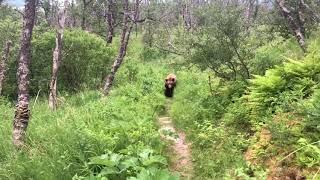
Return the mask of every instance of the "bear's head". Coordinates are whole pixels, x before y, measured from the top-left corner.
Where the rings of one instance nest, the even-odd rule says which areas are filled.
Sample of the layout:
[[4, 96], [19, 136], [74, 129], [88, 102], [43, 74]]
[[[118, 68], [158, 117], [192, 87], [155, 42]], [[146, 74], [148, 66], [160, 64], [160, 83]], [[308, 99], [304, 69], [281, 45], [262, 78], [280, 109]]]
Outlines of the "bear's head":
[[176, 85], [176, 76], [173, 74], [169, 74], [165, 80], [165, 96], [168, 97], [173, 97], [173, 92]]
[[171, 89], [175, 87], [175, 83], [176, 81], [174, 77], [169, 77], [165, 79], [165, 87]]

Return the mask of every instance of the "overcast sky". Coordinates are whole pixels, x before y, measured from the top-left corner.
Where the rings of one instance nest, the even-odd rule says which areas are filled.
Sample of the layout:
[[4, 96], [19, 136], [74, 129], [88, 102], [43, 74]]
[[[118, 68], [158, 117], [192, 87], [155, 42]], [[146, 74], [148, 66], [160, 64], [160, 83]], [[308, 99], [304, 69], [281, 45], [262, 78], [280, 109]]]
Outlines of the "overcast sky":
[[17, 7], [22, 7], [24, 4], [24, 0], [5, 0], [5, 2], [12, 6]]
[[[20, 8], [24, 6], [25, 0], [5, 0], [3, 1], [11, 6], [18, 7]], [[58, 2], [62, 3], [65, 1], [63, 0], [58, 0]]]

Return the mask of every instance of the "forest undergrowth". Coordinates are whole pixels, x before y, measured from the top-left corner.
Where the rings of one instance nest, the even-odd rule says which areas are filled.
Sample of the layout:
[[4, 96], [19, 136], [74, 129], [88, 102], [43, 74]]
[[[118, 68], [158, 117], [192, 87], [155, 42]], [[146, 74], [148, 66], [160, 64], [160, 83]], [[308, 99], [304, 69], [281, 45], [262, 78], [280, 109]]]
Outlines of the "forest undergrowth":
[[[77, 180], [167, 180], [187, 179], [204, 180], [236, 179], [253, 180], [320, 180], [320, 37], [320, 0], [278, 0], [270, 1], [248, 0], [172, 0], [168, 1], [138, 0], [86, 0], [80, 1], [26, 0], [21, 4], [14, 0], [0, 0], [0, 179], [19, 180], [31, 179], [38, 180], [72, 179]], [[167, 99], [164, 94], [164, 80], [170, 72], [178, 76], [173, 98]], [[162, 137], [171, 138], [171, 143]]]
[[248, 81], [229, 81], [219, 78], [215, 78], [211, 71], [200, 71], [196, 68], [182, 69], [176, 72], [180, 82], [170, 112], [176, 126], [188, 133], [186, 138], [192, 142], [192, 152], [194, 160], [195, 179], [305, 179], [319, 179], [320, 153], [320, 133], [318, 124], [319, 120], [318, 108], [319, 104], [319, 89], [320, 67], [318, 63], [320, 57], [318, 52], [319, 44], [319, 38], [310, 39], [308, 54], [294, 55], [290, 53], [298, 48], [288, 44], [296, 44], [289, 40], [284, 42], [285, 46], [277, 46], [277, 56], [272, 55], [275, 51], [275, 47], [270, 48], [270, 44], [260, 48], [252, 61], [260, 64], [261, 58], [268, 62], [282, 62], [260, 75], [256, 75]]
[[[265, 75], [256, 76], [250, 82], [236, 81], [228, 82], [216, 77], [209, 71], [202, 71], [195, 66], [185, 67], [178, 64], [163, 63], [163, 61], [171, 62], [176, 58], [180, 61], [181, 57], [163, 54], [153, 59], [158, 52], [153, 49], [146, 51], [137, 44], [130, 48], [127, 59], [117, 75], [115, 85], [109, 97], [103, 97], [99, 91], [85, 90], [76, 94], [61, 93], [59, 97], [59, 109], [52, 113], [47, 106], [47, 100], [42, 96], [32, 99], [32, 118], [29, 125], [26, 143], [23, 151], [17, 151], [11, 143], [11, 132], [13, 105], [9, 98], [1, 98], [1, 119], [5, 120], [0, 126], [0, 135], [2, 139], [0, 146], [0, 179], [123, 179], [179, 179], [178, 173], [170, 171], [170, 164], [174, 158], [168, 149], [168, 144], [162, 141], [158, 130], [157, 117], [163, 116], [167, 109], [177, 129], [186, 133], [186, 141], [190, 141], [193, 167], [193, 179], [268, 179], [290, 177], [298, 177], [317, 178], [320, 157], [319, 148], [318, 110], [320, 99], [318, 87], [320, 68], [317, 62], [320, 54], [311, 48], [318, 46], [319, 41], [315, 39], [310, 46], [310, 53], [301, 59], [289, 59], [283, 64], [267, 71]], [[163, 93], [163, 78], [170, 72], [175, 72], [179, 80], [174, 96], [171, 100], [172, 105], [168, 106]]]
[[117, 76], [115, 85], [109, 97], [102, 97], [101, 92], [87, 90], [77, 93], [60, 93], [59, 98], [59, 108], [55, 113], [48, 109], [46, 97], [32, 98], [31, 106], [32, 114], [28, 129], [26, 144], [22, 151], [16, 150], [11, 142], [13, 105], [8, 98], [1, 98], [0, 116], [3, 121], [0, 126], [0, 135], [1, 139], [0, 148], [0, 179], [106, 179], [178, 179], [178, 175], [168, 171], [168, 162], [164, 143], [160, 138], [156, 123], [157, 114], [161, 113], [165, 106], [165, 99], [163, 93], [163, 79], [168, 70], [161, 66], [157, 66], [139, 61], [140, 53], [140, 46], [136, 49], [130, 50], [126, 61]]

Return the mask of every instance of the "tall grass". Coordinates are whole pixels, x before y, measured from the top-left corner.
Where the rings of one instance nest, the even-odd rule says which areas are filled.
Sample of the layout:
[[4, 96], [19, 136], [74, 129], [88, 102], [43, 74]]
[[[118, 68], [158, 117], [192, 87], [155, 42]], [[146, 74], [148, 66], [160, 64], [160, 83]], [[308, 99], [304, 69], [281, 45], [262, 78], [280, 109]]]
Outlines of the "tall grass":
[[159, 137], [155, 121], [157, 113], [164, 109], [163, 83], [162, 80], [166, 72], [164, 68], [147, 64], [141, 64], [137, 59], [138, 56], [130, 54], [136, 48], [130, 48], [129, 55], [116, 78], [115, 85], [109, 97], [102, 97], [99, 91], [86, 91], [75, 95], [61, 94], [59, 98], [60, 106], [56, 112], [51, 112], [48, 108], [46, 98], [40, 98], [36, 104], [31, 103], [32, 111], [26, 139], [26, 147], [20, 151], [15, 150], [11, 142], [12, 124], [14, 112], [14, 105], [7, 100], [3, 99], [0, 100], [0, 115], [2, 122], [0, 125], [0, 179], [37, 179], [41, 180], [46, 179], [72, 179], [75, 175], [82, 176], [86, 176], [94, 172], [88, 164], [90, 157], [97, 156], [108, 152], [133, 154], [141, 152], [145, 149], [149, 149], [153, 150], [155, 154], [164, 155], [164, 147]]

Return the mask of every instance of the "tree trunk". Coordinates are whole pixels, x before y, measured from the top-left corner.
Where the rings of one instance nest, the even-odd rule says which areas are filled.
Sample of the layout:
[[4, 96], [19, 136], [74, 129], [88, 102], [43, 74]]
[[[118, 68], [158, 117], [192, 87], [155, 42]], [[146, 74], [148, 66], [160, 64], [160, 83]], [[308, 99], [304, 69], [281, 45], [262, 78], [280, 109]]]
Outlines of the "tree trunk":
[[52, 110], [56, 110], [57, 104], [57, 91], [56, 87], [57, 85], [57, 81], [58, 71], [61, 59], [62, 43], [63, 33], [57, 31], [56, 34], [56, 45], [55, 49], [53, 53], [53, 65], [51, 79], [50, 83], [49, 96], [49, 108]]
[[13, 143], [18, 149], [24, 145], [24, 139], [29, 120], [30, 115], [29, 104], [29, 90], [28, 92], [29, 86], [29, 67], [31, 60], [31, 41], [35, 18], [36, 0], [26, 0], [23, 19], [23, 27], [21, 37], [21, 45], [19, 55], [19, 59], [17, 72], [18, 84], [18, 102], [17, 102], [15, 114], [13, 126]]
[[113, 0], [108, 0], [108, 3], [106, 15], [106, 19], [108, 27], [107, 30], [107, 43], [112, 43], [114, 32], [114, 4]]
[[7, 41], [5, 46], [3, 50], [3, 53], [2, 58], [0, 64], [0, 95], [1, 95], [3, 86], [4, 78], [5, 80], [6, 66], [9, 56], [10, 50], [11, 43], [12, 45], [11, 41]]
[[285, 1], [283, 0], [276, 0], [278, 5], [279, 5], [281, 12], [286, 19], [287, 19], [289, 26], [291, 30], [295, 36], [301, 48], [305, 53], [306, 50], [305, 37], [303, 32], [304, 26], [304, 25], [300, 23], [295, 20], [291, 11], [285, 5]]
[[65, 0], [64, 5], [64, 9], [59, 11], [58, 18], [58, 23], [56, 33], [56, 45], [55, 49], [53, 53], [53, 66], [51, 79], [50, 83], [49, 102], [49, 108], [52, 110], [56, 110], [57, 106], [57, 79], [59, 67], [62, 59], [63, 39], [63, 34], [65, 22], [66, 12], [68, 2], [69, 1]]
[[111, 71], [109, 75], [105, 78], [105, 83], [103, 91], [104, 96], [108, 95], [111, 88], [112, 87], [114, 78], [117, 71], [121, 65], [126, 54], [127, 47], [130, 36], [131, 31], [133, 26], [131, 22], [129, 20], [129, 12], [128, 10], [129, 4], [128, 0], [124, 0], [124, 4], [123, 8], [124, 10], [123, 23], [123, 27], [122, 31], [121, 38], [120, 46], [118, 55], [111, 69]]

